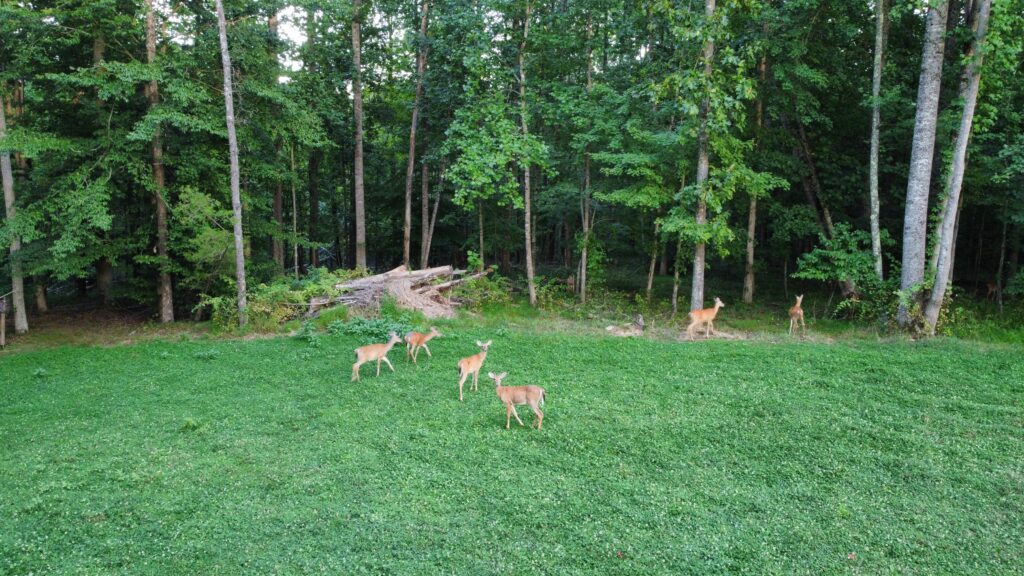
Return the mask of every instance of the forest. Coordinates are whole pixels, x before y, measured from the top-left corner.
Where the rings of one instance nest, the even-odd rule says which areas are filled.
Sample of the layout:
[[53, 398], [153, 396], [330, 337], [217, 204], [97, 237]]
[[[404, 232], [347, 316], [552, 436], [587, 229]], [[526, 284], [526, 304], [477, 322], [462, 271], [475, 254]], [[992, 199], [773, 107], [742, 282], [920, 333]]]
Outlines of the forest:
[[283, 279], [336, 270], [418, 269], [441, 264], [483, 269], [493, 265], [508, 289], [536, 306], [539, 294], [557, 284], [583, 304], [619, 274], [637, 278], [636, 289], [650, 298], [654, 277], [671, 278], [671, 310], [702, 309], [722, 284], [741, 285], [743, 302], [758, 302], [762, 288], [800, 280], [837, 293], [843, 312], [921, 332], [934, 332], [951, 297], [1006, 299], [1024, 290], [1019, 264], [1024, 217], [1024, 7], [1021, 0], [877, 0], [873, 2], [780, 1], [452, 0], [326, 2], [317, 0], [4, 0], [0, 5], [0, 152], [6, 213], [0, 229], [0, 292], [7, 292], [17, 333], [29, 330], [28, 312], [43, 313], [53, 297], [143, 307], [159, 322], [206, 317], [233, 306], [232, 322], [245, 323], [259, 293]]

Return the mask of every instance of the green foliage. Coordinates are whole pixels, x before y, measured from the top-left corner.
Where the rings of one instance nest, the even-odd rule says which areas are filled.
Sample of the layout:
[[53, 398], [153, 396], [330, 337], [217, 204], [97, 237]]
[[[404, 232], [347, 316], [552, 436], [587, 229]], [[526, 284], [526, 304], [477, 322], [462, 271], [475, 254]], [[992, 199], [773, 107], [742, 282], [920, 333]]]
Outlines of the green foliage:
[[[888, 281], [879, 280], [874, 269], [870, 233], [860, 230], [853, 230], [843, 222], [835, 225], [835, 235], [828, 239], [823, 233], [819, 237], [819, 246], [813, 250], [800, 256], [798, 260], [798, 271], [791, 275], [795, 278], [828, 282], [852, 282], [857, 293], [848, 296], [837, 305], [836, 313], [864, 320], [874, 320], [894, 317], [898, 304], [898, 274], [892, 272]], [[892, 241], [887, 237], [883, 237], [883, 246], [890, 245]]]
[[511, 285], [508, 279], [499, 275], [496, 271], [492, 271], [490, 274], [470, 280], [453, 288], [450, 295], [453, 299], [463, 303], [468, 309], [479, 310], [483, 307], [508, 304], [512, 302]]

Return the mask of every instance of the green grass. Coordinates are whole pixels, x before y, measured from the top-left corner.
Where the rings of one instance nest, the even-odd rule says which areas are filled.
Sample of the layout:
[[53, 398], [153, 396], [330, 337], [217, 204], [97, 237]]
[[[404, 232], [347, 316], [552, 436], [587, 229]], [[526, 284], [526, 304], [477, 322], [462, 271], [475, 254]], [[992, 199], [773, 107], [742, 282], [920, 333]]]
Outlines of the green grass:
[[[399, 347], [391, 355], [397, 374], [364, 366], [362, 384], [349, 383], [354, 338], [323, 336], [314, 344], [295, 338], [153, 342], [114, 348], [62, 347], [0, 357], [0, 574], [220, 574], [317, 573], [340, 574], [717, 574], [1018, 574], [1024, 550], [1024, 367], [1020, 349], [940, 340], [919, 344], [858, 341], [844, 344], [739, 342], [674, 343], [446, 325], [417, 368], [405, 362]], [[549, 390], [543, 431], [504, 427], [504, 412], [486, 378], [459, 404], [455, 361], [475, 351], [474, 338], [495, 338], [484, 370], [509, 370], [508, 385], [536, 383]], [[528, 426], [534, 418], [525, 407], [519, 411]]]

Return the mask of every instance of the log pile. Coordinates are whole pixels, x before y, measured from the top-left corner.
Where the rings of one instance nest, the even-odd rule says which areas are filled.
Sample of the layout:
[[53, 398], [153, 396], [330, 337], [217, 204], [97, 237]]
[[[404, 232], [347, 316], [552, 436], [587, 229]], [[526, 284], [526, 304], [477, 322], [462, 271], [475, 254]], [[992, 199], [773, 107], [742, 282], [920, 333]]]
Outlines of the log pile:
[[385, 273], [340, 283], [335, 286], [343, 294], [333, 297], [316, 297], [310, 300], [306, 316], [311, 317], [318, 315], [324, 309], [339, 304], [352, 308], [376, 308], [385, 294], [394, 297], [400, 306], [420, 311], [428, 318], [449, 318], [454, 316], [454, 307], [459, 302], [453, 302], [447, 293], [453, 288], [470, 280], [484, 276], [491, 270], [466, 275], [467, 270], [456, 270], [451, 265], [411, 271], [402, 266]]

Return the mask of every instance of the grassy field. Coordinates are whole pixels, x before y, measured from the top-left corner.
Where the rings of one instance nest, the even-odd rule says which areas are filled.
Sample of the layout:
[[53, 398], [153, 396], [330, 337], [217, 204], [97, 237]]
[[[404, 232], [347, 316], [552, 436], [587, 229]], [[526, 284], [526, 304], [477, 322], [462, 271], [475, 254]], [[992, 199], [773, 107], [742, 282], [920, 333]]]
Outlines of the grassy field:
[[[430, 344], [435, 357], [411, 366], [397, 347], [390, 355], [398, 373], [364, 366], [362, 384], [348, 382], [355, 338], [324, 335], [316, 346], [297, 338], [158, 341], [115, 347], [61, 347], [0, 356], [0, 574], [225, 574], [314, 573], [341, 574], [715, 574], [1018, 574], [1024, 554], [1024, 364], [1020, 348], [956, 342], [665, 342], [618, 339], [463, 324], [443, 327], [449, 335]], [[544, 430], [504, 429], [504, 410], [486, 379], [459, 404], [455, 361], [475, 351], [474, 338], [495, 339], [484, 370], [509, 370], [507, 385], [534, 383], [548, 388]], [[528, 426], [534, 418], [525, 407], [519, 411]]]

